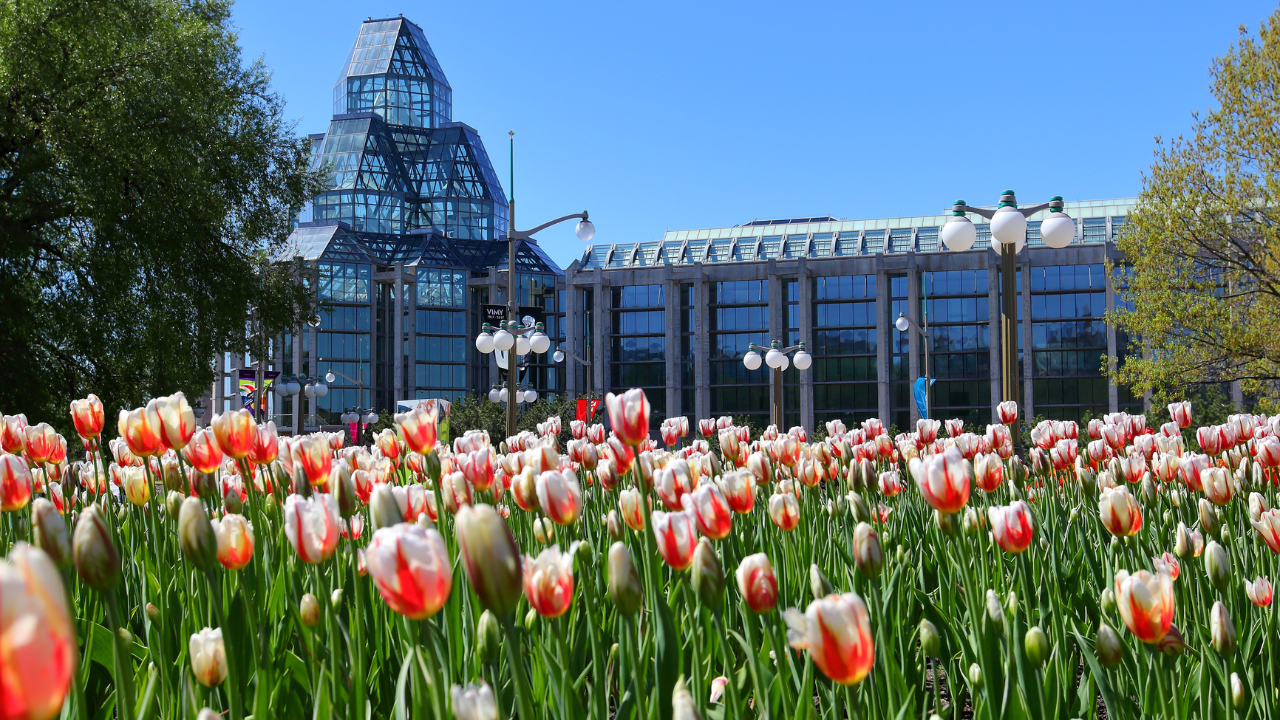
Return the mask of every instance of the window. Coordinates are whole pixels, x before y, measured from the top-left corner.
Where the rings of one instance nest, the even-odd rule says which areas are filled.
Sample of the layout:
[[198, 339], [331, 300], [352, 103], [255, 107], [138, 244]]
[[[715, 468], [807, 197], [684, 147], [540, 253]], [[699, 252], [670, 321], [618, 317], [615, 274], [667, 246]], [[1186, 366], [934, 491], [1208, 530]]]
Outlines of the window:
[[[984, 269], [921, 273], [922, 325], [928, 326], [929, 372], [936, 382], [931, 389], [930, 416], [936, 418], [960, 418], [973, 428], [989, 422], [991, 413], [989, 291], [988, 271]], [[919, 365], [922, 375], [925, 369], [922, 351]]]
[[657, 426], [666, 415], [666, 319], [665, 315], [666, 287], [661, 284], [610, 287], [611, 326], [610, 349], [611, 358], [608, 381], [611, 392], [621, 393], [631, 388], [644, 388], [651, 405], [651, 425]]
[[890, 231], [888, 252], [893, 253], [905, 253], [913, 249], [911, 244], [912, 232], [911, 228], [898, 228]]
[[1108, 405], [1107, 383], [1101, 372], [1107, 349], [1107, 332], [1104, 318], [1106, 278], [1104, 265], [1092, 265], [1031, 267], [1030, 271], [1031, 293], [1033, 399], [1035, 412], [1053, 419], [1080, 421], [1106, 413]]
[[1106, 218], [1084, 218], [1082, 221], [1082, 228], [1083, 242], [1086, 244], [1096, 244], [1106, 242]]
[[734, 247], [732, 260], [737, 261], [751, 261], [756, 259], [756, 249], [759, 239], [754, 237], [738, 238]]
[[865, 246], [865, 254], [871, 255], [880, 254], [884, 251], [885, 235], [885, 230], [873, 230], [864, 232]]
[[730, 247], [732, 243], [732, 238], [715, 239], [711, 242], [710, 247], [706, 261], [712, 263], [726, 262], [729, 258]]
[[[742, 361], [752, 343], [766, 347], [769, 343], [768, 282], [764, 280], [714, 282], [710, 287], [709, 334], [710, 354], [708, 359], [710, 376], [711, 413], [715, 415], [751, 415], [762, 427], [768, 424], [769, 410], [769, 375], [766, 369], [748, 371]], [[781, 241], [781, 236], [773, 236], [775, 244]]]
[[466, 278], [464, 273], [460, 271], [431, 268], [417, 268], [416, 303], [418, 307], [443, 307], [466, 308], [465, 298]]
[[917, 230], [917, 246], [918, 252], [934, 252], [938, 250], [939, 228], [935, 227], [924, 227]]
[[860, 247], [860, 239], [858, 233], [854, 232], [852, 233], [841, 233], [836, 242], [835, 255], [841, 257], [858, 255]]
[[827, 257], [831, 254], [832, 244], [832, 233], [815, 233], [812, 237], [812, 245], [810, 253], [810, 257]]
[[783, 258], [788, 259], [803, 257], [807, 254], [807, 248], [808, 240], [807, 235], [788, 235], [786, 241]]
[[318, 263], [319, 278], [317, 283], [318, 299], [324, 301], [359, 303], [368, 303], [370, 287], [370, 266], [366, 264], [331, 262]]

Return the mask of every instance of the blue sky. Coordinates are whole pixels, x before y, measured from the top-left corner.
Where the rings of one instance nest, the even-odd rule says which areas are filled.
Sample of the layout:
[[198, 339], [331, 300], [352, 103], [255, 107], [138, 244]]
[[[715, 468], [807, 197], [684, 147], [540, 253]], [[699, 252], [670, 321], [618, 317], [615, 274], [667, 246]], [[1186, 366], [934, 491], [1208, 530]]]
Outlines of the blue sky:
[[[658, 240], [665, 230], [726, 226], [761, 218], [829, 215], [853, 219], [937, 213], [957, 198], [989, 204], [1008, 186], [1026, 203], [1059, 194], [1073, 200], [1137, 195], [1157, 137], [1187, 132], [1193, 110], [1208, 108], [1211, 58], [1226, 53], [1243, 23], [1253, 30], [1277, 5], [1261, 1], [1173, 2], [970, 3], [590, 2], [338, 2], [334, 0], [238, 0], [233, 16], [246, 57], [265, 60], [300, 132], [323, 132], [330, 117], [333, 85], [364, 18], [404, 15], [422, 26], [453, 88], [454, 118], [478, 129], [505, 184], [508, 164], [507, 130], [516, 131], [517, 226], [521, 228], [586, 208], [597, 224], [597, 242]], [[540, 242], [563, 267], [582, 254], [568, 224], [540, 234]]]

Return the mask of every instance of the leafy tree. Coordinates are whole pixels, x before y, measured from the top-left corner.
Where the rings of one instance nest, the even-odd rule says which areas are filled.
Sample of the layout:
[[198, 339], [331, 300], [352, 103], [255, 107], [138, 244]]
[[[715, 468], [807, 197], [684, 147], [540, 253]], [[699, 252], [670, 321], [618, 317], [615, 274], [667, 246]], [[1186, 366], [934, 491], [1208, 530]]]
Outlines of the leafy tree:
[[27, 0], [5, 3], [0, 20], [0, 318], [0, 408], [67, 426], [67, 401], [94, 391], [111, 411], [180, 389], [197, 397], [214, 381], [214, 356], [224, 350], [263, 350], [264, 339], [314, 312], [300, 265], [271, 263], [302, 203], [320, 188], [318, 175], [308, 171], [309, 145], [282, 117], [283, 100], [269, 89], [269, 75], [260, 62], [243, 63], [224, 0]]
[[1116, 268], [1112, 274], [1130, 307], [1117, 309], [1109, 318], [1138, 341], [1144, 353], [1109, 369], [1114, 381], [1132, 384], [1136, 391], [1152, 390], [1158, 402], [1182, 397], [1190, 388], [1237, 381], [1265, 407], [1274, 407], [1280, 399], [1280, 229], [1280, 92], [1280, 10], [1264, 21], [1255, 37], [1242, 27], [1238, 42], [1212, 64], [1212, 93], [1218, 106], [1203, 116], [1195, 113], [1191, 133], [1168, 142], [1160, 141], [1136, 207], [1124, 227], [1117, 244], [1132, 268]]

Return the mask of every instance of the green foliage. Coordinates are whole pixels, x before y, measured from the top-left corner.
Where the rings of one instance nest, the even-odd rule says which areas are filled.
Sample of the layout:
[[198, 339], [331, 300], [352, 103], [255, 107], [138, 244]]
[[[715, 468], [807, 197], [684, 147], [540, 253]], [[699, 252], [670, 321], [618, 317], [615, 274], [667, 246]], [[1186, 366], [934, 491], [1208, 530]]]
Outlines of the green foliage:
[[318, 177], [308, 171], [309, 145], [282, 119], [283, 100], [269, 89], [269, 75], [260, 63], [243, 64], [230, 19], [230, 2], [193, 0], [35, 0], [5, 4], [0, 22], [0, 238], [0, 354], [11, 360], [0, 367], [0, 407], [23, 409], [33, 421], [47, 420], [68, 431], [65, 399], [94, 391], [106, 401], [108, 413], [178, 387], [197, 397], [214, 379], [213, 356], [224, 349], [262, 350], [265, 338], [312, 310], [296, 264], [270, 264], [302, 202], [319, 190]]
[[[453, 436], [457, 437], [467, 430], [478, 429], [487, 431], [492, 443], [496, 446], [506, 438], [506, 406], [500, 403], [493, 403], [485, 396], [469, 395], [453, 403], [449, 418]], [[536, 425], [553, 416], [559, 416], [563, 425], [558, 439], [562, 447], [570, 438], [570, 422], [576, 418], [576, 404], [579, 397], [570, 397], [566, 393], [552, 396], [542, 396], [532, 405], [520, 405], [517, 409], [517, 432], [526, 431], [537, 432]], [[593, 422], [602, 422], [603, 405], [598, 412]]]
[[1273, 408], [1280, 397], [1280, 203], [1280, 105], [1275, 86], [1280, 80], [1280, 9], [1263, 23], [1255, 37], [1241, 27], [1239, 41], [1213, 62], [1211, 90], [1218, 106], [1204, 115], [1195, 114], [1191, 135], [1160, 143], [1138, 202], [1117, 242], [1133, 269], [1128, 279], [1118, 267], [1112, 274], [1132, 308], [1111, 312], [1110, 319], [1144, 347], [1143, 357], [1131, 357], [1110, 371], [1115, 382], [1130, 383], [1138, 393], [1152, 389], [1158, 402], [1186, 395], [1185, 387], [1240, 381], [1246, 393], [1257, 396], [1263, 408]]

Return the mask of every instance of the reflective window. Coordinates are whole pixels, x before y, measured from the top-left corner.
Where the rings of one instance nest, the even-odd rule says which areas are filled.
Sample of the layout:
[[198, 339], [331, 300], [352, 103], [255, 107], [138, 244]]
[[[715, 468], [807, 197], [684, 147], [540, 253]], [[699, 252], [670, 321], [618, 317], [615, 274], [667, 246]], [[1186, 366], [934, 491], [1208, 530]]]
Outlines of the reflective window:
[[318, 299], [322, 301], [329, 301], [359, 303], [368, 303], [370, 286], [370, 266], [366, 264], [323, 262], [318, 264], [318, 281], [317, 285]]
[[416, 304], [420, 307], [447, 307], [462, 308], [466, 307], [465, 293], [466, 285], [466, 278], [464, 273], [460, 271], [419, 267], [417, 271], [416, 296]]
[[918, 229], [917, 234], [917, 250], [920, 252], [934, 252], [939, 250], [939, 228], [935, 227], [923, 227]]
[[788, 235], [786, 241], [783, 258], [788, 259], [800, 257], [804, 257], [807, 253], [807, 248], [808, 240], [807, 235]]
[[1106, 278], [1103, 264], [1035, 267], [1030, 268], [1034, 406], [1037, 413], [1053, 419], [1081, 421], [1106, 413], [1108, 407], [1107, 384], [1101, 368], [1107, 352], [1107, 330], [1104, 318]]
[[751, 261], [756, 259], [756, 249], [759, 239], [754, 237], [745, 237], [738, 239], [734, 247], [733, 256], [733, 261]]
[[1103, 243], [1107, 240], [1106, 233], [1106, 218], [1084, 218], [1082, 222], [1083, 242], [1087, 244], [1094, 243]]
[[888, 252], [893, 253], [904, 253], [913, 249], [911, 245], [912, 231], [910, 228], [898, 228], [890, 231], [889, 238], [889, 247]]
[[885, 230], [870, 230], [864, 232], [865, 254], [870, 255], [879, 254], [884, 251], [885, 241]]
[[[992, 397], [990, 379], [989, 279], [987, 269], [921, 273], [923, 325], [927, 325], [927, 340], [929, 344], [929, 374], [937, 380], [931, 391], [930, 415], [935, 418], [959, 418], [974, 428], [990, 422]], [[925, 359], [922, 351], [919, 370], [924, 373]]]
[[815, 233], [812, 237], [812, 245], [810, 251], [810, 257], [826, 257], [831, 254], [833, 233]]
[[841, 233], [836, 242], [835, 253], [836, 256], [854, 256], [859, 254], [860, 244], [861, 241], [857, 233]]
[[651, 427], [658, 427], [666, 411], [666, 315], [665, 311], [666, 287], [662, 284], [610, 287], [611, 324], [609, 341], [611, 354], [608, 380], [610, 392], [621, 393], [631, 388], [644, 388], [651, 405]]
[[706, 261], [714, 263], [726, 262], [729, 258], [730, 247], [732, 243], [731, 237], [712, 240]]
[[778, 235], [772, 236], [764, 236], [761, 242], [759, 253], [760, 260], [777, 259], [781, 243], [782, 236]]
[[626, 267], [630, 265], [632, 251], [635, 245], [629, 244], [621, 244], [615, 246], [609, 262], [608, 267], [615, 268]]

